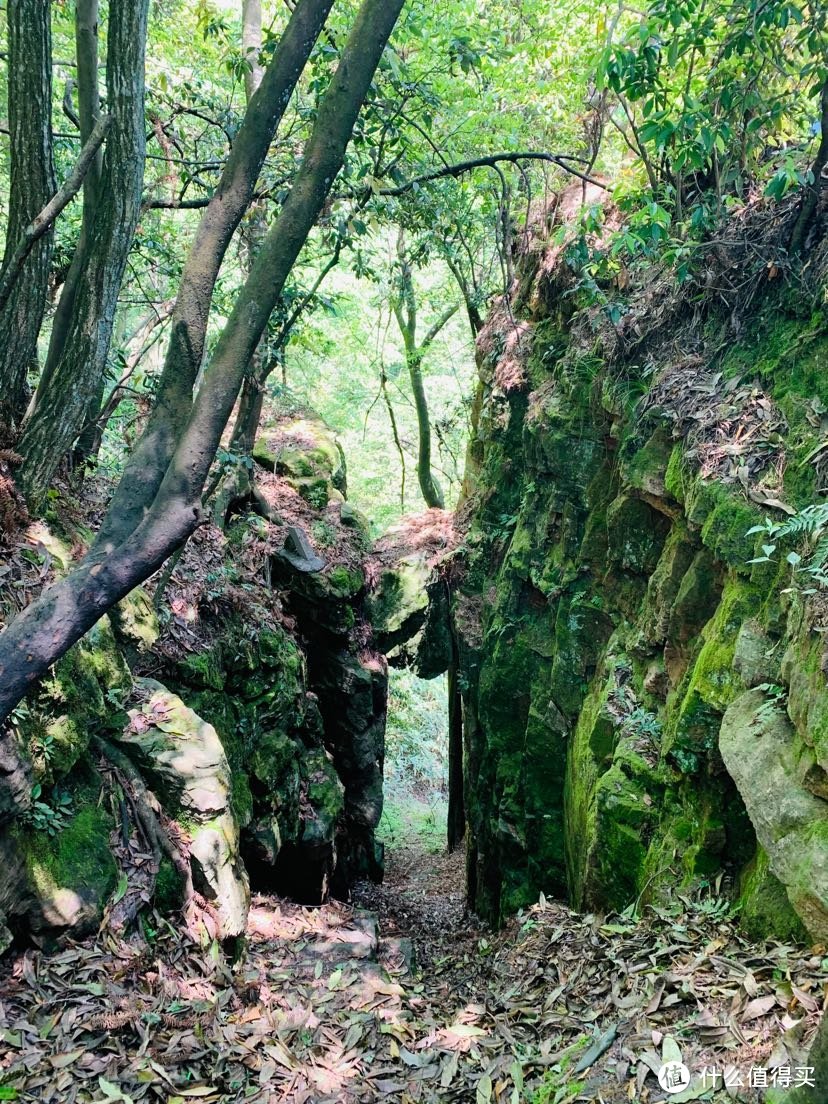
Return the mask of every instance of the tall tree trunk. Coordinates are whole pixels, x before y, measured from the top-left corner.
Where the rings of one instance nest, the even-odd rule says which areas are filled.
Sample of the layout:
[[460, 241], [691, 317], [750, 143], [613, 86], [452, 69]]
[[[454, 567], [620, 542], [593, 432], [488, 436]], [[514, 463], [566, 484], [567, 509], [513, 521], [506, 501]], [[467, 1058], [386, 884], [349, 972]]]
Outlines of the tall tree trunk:
[[[246, 373], [242, 389], [237, 420], [231, 439], [231, 450], [239, 455], [247, 455], [252, 449], [264, 402], [264, 382], [262, 378], [265, 338], [263, 337], [254, 353]], [[261, 0], [243, 0], [242, 11], [242, 47], [250, 69], [245, 75], [245, 87], [248, 104], [261, 84], [263, 71], [258, 61], [262, 45], [262, 9]], [[246, 229], [248, 269], [256, 255], [266, 232], [266, 223], [263, 212], [254, 207]]]
[[99, 393], [105, 372], [121, 284], [141, 208], [145, 154], [145, 54], [149, 0], [122, 0], [110, 6], [107, 61], [108, 110], [112, 117], [100, 183], [100, 193], [90, 234], [89, 246], [79, 278], [73, 312], [62, 353], [46, 385], [39, 388], [33, 412], [27, 422], [18, 448], [24, 459], [18, 478], [30, 504], [40, 504], [58, 465], [69, 450], [87, 418], [91, 399]]
[[[3, 269], [9, 264], [23, 232], [56, 192], [51, 119], [52, 83], [51, 5], [40, 0], [8, 0], [8, 90], [11, 167], [9, 213]], [[51, 229], [34, 246], [0, 316], [0, 421], [16, 427], [22, 419], [27, 401], [27, 371], [37, 363], [37, 342], [46, 303], [53, 239]]]
[[[103, 156], [100, 152], [84, 183], [81, 231], [70, 268], [63, 286], [53, 320], [48, 352], [38, 390], [39, 394], [46, 392], [64, 349], [72, 318], [80, 278], [87, 265], [101, 179]], [[86, 142], [94, 127], [100, 112], [100, 100], [98, 82], [98, 0], [76, 0], [76, 50], [80, 128], [82, 141]]]
[[391, 304], [403, 339], [406, 364], [411, 385], [418, 425], [418, 447], [417, 466], [418, 480], [424, 501], [429, 508], [444, 508], [444, 496], [432, 469], [432, 438], [430, 417], [422, 370], [424, 357], [434, 340], [458, 309], [456, 304], [449, 307], [433, 324], [421, 343], [417, 344], [417, 308], [412, 269], [406, 254], [403, 231], [399, 231], [397, 243], [399, 263], [400, 294]]
[[244, 56], [249, 68], [245, 75], [245, 88], [248, 103], [260, 85], [263, 77], [263, 70], [259, 60], [262, 47], [262, 7], [261, 0], [243, 0], [242, 11], [242, 48]]
[[818, 207], [820, 192], [823, 185], [822, 173], [828, 163], [828, 79], [822, 86], [820, 101], [820, 141], [816, 156], [811, 168], [811, 181], [805, 188], [801, 206], [791, 236], [789, 251], [793, 254], [801, 252]]
[[333, 0], [302, 0], [296, 5], [260, 87], [251, 101], [216, 190], [204, 214], [186, 262], [171, 325], [171, 335], [153, 409], [144, 433], [127, 465], [97, 539], [96, 546], [102, 548], [126, 540], [152, 504], [191, 411], [194, 385], [202, 363], [210, 303], [218, 273], [231, 239], [250, 204], [261, 167], [292, 92], [332, 6]]
[[224, 329], [157, 492], [139, 524], [119, 545], [98, 547], [70, 574], [49, 588], [14, 619], [0, 635], [0, 723], [4, 720], [33, 683], [115, 603], [157, 570], [194, 529], [201, 515], [200, 500], [205, 480], [238, 395], [246, 367], [298, 255], [322, 209], [343, 162], [347, 145], [385, 45], [406, 0], [364, 0], [333, 79], [320, 105], [314, 127], [291, 190], [263, 245]]

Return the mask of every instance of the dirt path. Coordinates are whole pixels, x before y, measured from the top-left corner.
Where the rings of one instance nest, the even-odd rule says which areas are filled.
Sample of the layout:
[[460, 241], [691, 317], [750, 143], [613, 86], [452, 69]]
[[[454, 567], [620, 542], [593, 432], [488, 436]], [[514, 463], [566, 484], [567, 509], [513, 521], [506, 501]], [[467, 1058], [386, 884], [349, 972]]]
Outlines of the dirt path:
[[[739, 1100], [762, 1099], [748, 1084], [750, 1067], [793, 1073], [800, 1068], [828, 986], [828, 960], [797, 947], [749, 944], [713, 906], [631, 920], [577, 915], [560, 905], [543, 902], [499, 933], [486, 932], [463, 914], [462, 856], [436, 856], [403, 847], [390, 854], [385, 886], [360, 886], [355, 902], [309, 909], [272, 897], [257, 897], [251, 908], [247, 956], [235, 966], [183, 940], [165, 923], [147, 931], [148, 941], [127, 946], [104, 938], [48, 956], [28, 951], [0, 973], [0, 1099], [62, 1104], [231, 1102], [235, 1104], [367, 1104], [375, 1101], [480, 1104], [612, 1104], [734, 1098], [700, 1082], [701, 1069], [733, 1067], [745, 1081]], [[697, 1076], [688, 1093], [668, 1096], [657, 1084], [656, 1070], [676, 1053]], [[408, 940], [412, 942], [419, 965], [410, 970]]]

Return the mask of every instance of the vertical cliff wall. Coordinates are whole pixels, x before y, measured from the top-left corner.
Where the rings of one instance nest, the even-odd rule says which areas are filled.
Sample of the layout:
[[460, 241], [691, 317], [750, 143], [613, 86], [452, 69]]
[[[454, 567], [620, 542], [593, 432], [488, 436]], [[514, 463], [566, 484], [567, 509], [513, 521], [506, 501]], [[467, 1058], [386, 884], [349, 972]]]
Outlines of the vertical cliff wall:
[[824, 257], [815, 258], [811, 278], [786, 284], [757, 269], [745, 242], [773, 249], [748, 220], [733, 249], [713, 249], [697, 279], [679, 285], [668, 273], [644, 269], [597, 283], [578, 263], [596, 242], [561, 230], [572, 195], [539, 214], [522, 241], [516, 288], [493, 312], [478, 345], [480, 375], [463, 507], [462, 580], [452, 596], [464, 706], [469, 898], [473, 908], [494, 921], [537, 898], [539, 891], [566, 896], [580, 908], [622, 909], [684, 888], [731, 895], [749, 928], [782, 936], [828, 935], [828, 706], [825, 591], [793, 585], [783, 549], [759, 564], [761, 537], [746, 534], [766, 516], [781, 518], [825, 494], [828, 421], [828, 332], [824, 315]]

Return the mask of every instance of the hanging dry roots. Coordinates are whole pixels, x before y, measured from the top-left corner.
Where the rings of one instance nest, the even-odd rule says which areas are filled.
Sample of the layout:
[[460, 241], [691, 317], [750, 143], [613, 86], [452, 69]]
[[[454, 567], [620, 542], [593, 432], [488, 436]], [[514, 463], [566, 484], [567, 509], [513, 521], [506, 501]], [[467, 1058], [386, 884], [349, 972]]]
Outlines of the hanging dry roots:
[[118, 900], [111, 901], [105, 912], [102, 927], [120, 933], [133, 921], [142, 907], [151, 900], [162, 855], [167, 855], [181, 878], [183, 890], [182, 908], [188, 933], [195, 938], [204, 925], [209, 931], [213, 927], [202, 914], [210, 911], [209, 905], [195, 893], [189, 859], [171, 833], [162, 823], [162, 813], [156, 797], [147, 788], [138, 770], [125, 754], [108, 741], [98, 737], [95, 742], [111, 773], [120, 785], [130, 805], [135, 822], [146, 841], [152, 855], [151, 882], [138, 886], [136, 892], [127, 892]]

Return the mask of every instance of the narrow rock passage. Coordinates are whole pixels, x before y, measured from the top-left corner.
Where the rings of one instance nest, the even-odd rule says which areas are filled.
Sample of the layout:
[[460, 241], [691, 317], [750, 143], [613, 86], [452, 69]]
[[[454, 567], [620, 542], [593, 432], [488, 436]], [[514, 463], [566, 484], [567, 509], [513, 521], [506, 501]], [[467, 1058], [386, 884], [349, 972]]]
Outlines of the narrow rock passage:
[[[5, 1099], [51, 1102], [254, 1101], [258, 1104], [360, 1104], [371, 1101], [565, 1104], [732, 1098], [732, 1094], [705, 1092], [700, 1071], [730, 1067], [744, 1080], [737, 1099], [759, 1101], [760, 1090], [749, 1085], [751, 1068], [766, 1068], [776, 1080], [799, 1076], [828, 979], [828, 959], [790, 945], [748, 943], [712, 901], [682, 913], [649, 913], [641, 920], [578, 915], [545, 900], [497, 934], [485, 931], [463, 913], [462, 856], [420, 854], [414, 845], [391, 853], [385, 886], [360, 886], [354, 903], [305, 908], [275, 897], [256, 897], [249, 917], [247, 954], [233, 967], [212, 949], [186, 943], [163, 921], [146, 929], [147, 943], [127, 946], [106, 938], [49, 955], [28, 951], [5, 966], [0, 977], [0, 1083]], [[696, 1076], [688, 1092], [669, 1096], [659, 1087], [655, 1073], [675, 1049]]]

